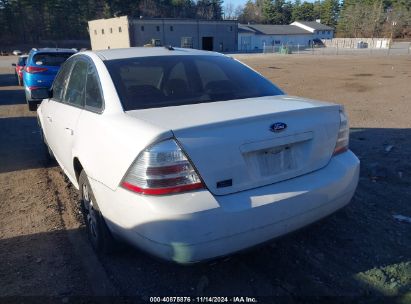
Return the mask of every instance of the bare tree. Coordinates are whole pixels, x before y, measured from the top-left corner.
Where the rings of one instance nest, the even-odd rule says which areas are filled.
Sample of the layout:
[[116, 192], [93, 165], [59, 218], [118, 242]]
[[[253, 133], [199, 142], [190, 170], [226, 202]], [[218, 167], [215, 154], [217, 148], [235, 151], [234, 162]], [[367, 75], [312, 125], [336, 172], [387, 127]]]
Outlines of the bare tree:
[[384, 21], [384, 14], [381, 0], [372, 4], [364, 3], [356, 3], [345, 8], [340, 19], [338, 27], [340, 34], [347, 37], [353, 37], [357, 38], [364, 37], [375, 37], [381, 35], [382, 26]]
[[224, 19], [226, 19], [230, 20], [235, 19], [235, 7], [232, 3], [231, 1], [230, 1], [226, 3], [224, 7]]
[[241, 14], [237, 17], [241, 23], [261, 23], [265, 22], [265, 19], [263, 15], [262, 9], [264, 0], [258, 0], [254, 1], [248, 0], [245, 5], [243, 9]]
[[242, 14], [244, 10], [244, 7], [242, 5], [238, 5], [235, 10], [234, 15], [235, 15], [235, 19], [239, 19], [239, 18]]
[[386, 22], [384, 23], [383, 32], [386, 37], [392, 37], [396, 38], [398, 37], [403, 38], [407, 36], [411, 36], [411, 11], [409, 11], [400, 6], [394, 6], [387, 11]]

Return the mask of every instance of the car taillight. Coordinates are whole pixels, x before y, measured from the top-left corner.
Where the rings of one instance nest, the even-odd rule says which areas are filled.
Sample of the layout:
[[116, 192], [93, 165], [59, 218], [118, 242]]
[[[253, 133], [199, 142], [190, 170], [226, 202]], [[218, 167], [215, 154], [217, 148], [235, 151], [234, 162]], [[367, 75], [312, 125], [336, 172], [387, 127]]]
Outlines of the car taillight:
[[163, 195], [184, 192], [204, 188], [203, 184], [195, 170], [175, 140], [169, 139], [150, 146], [140, 153], [129, 169], [121, 184], [123, 188], [142, 194], [153, 195]]
[[348, 150], [349, 142], [349, 126], [348, 119], [345, 113], [344, 108], [340, 108], [340, 124], [339, 131], [336, 144], [333, 155], [336, 155], [344, 152]]
[[23, 69], [28, 73], [39, 73], [44, 72], [48, 70], [47, 68], [43, 68], [30, 66], [27, 66]]

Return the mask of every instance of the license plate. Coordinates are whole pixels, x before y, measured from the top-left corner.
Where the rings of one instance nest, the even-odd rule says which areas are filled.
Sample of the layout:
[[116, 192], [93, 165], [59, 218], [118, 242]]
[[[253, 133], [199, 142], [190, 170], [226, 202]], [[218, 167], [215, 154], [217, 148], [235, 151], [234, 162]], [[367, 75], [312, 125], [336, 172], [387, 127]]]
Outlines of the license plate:
[[258, 165], [261, 176], [270, 176], [284, 172], [295, 168], [295, 163], [293, 159], [292, 146], [282, 146], [259, 151], [257, 157], [258, 161]]

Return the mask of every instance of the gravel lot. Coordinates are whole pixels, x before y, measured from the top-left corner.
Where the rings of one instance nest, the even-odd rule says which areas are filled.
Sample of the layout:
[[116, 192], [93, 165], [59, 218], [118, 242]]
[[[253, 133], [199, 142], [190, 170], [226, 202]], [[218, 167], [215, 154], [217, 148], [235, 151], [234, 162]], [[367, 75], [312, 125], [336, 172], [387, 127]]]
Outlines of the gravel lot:
[[395, 215], [411, 216], [411, 56], [378, 57], [356, 56], [321, 56], [237, 55], [237, 57], [269, 78], [291, 95], [297, 95], [344, 104], [349, 115], [351, 127], [351, 148], [361, 159], [361, 173], [359, 187], [350, 205], [324, 220], [288, 236], [226, 259], [185, 267], [159, 261], [141, 252], [128, 248], [112, 256], [96, 256], [88, 244], [77, 206], [78, 200], [76, 192], [57, 166], [46, 163], [35, 114], [28, 112], [22, 88], [16, 86], [12, 69], [8, 67], [13, 57], [0, 58], [0, 292], [0, 296], [38, 295], [62, 297], [63, 302], [67, 302], [66, 297], [84, 295], [112, 295], [131, 296], [148, 300], [150, 296], [259, 296], [260, 302], [273, 302], [273, 298], [263, 296], [278, 296], [277, 301], [308, 296], [315, 302], [318, 296], [330, 296], [328, 303], [357, 301], [367, 303], [411, 303], [411, 223], [394, 219]]

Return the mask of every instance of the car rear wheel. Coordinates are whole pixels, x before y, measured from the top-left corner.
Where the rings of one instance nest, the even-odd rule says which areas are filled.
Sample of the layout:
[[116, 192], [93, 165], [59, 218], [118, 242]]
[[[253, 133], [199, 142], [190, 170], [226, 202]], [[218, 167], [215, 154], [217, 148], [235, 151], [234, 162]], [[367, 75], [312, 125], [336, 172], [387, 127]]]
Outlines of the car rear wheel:
[[28, 105], [29, 111], [36, 111], [37, 109], [37, 102], [33, 100], [27, 99], [26, 101]]
[[94, 250], [99, 253], [111, 253], [115, 251], [116, 243], [111, 234], [99, 209], [95, 198], [89, 183], [88, 178], [84, 170], [80, 173], [79, 181], [79, 185], [82, 204], [83, 212], [87, 230], [88, 236]]

